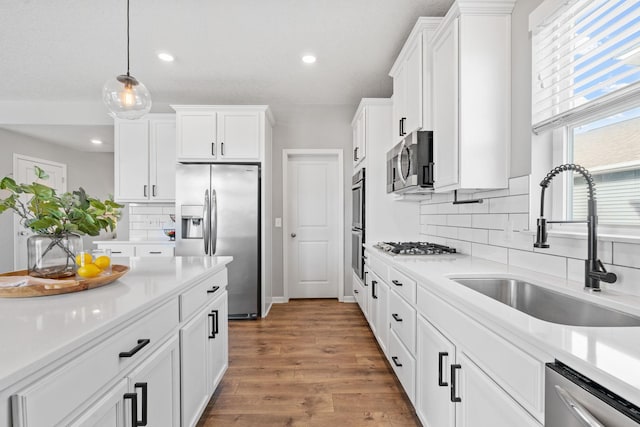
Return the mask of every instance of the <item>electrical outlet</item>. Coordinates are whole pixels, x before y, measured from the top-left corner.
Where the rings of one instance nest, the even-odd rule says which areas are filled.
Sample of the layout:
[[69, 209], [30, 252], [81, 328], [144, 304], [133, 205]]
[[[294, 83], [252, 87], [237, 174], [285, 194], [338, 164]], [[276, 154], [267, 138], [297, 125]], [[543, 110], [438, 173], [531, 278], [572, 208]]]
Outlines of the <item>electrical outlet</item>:
[[282, 226], [282, 218], [275, 218], [275, 227], [277, 228], [281, 228]]

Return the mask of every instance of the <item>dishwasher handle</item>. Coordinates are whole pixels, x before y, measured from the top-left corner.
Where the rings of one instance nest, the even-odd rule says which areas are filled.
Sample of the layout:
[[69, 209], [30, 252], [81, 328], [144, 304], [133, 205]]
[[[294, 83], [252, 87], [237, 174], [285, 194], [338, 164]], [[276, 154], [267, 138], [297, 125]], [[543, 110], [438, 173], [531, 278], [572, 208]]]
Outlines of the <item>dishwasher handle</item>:
[[585, 427], [607, 427], [599, 421], [582, 405], [573, 398], [573, 396], [559, 385], [554, 385], [555, 391], [565, 405], [582, 425]]

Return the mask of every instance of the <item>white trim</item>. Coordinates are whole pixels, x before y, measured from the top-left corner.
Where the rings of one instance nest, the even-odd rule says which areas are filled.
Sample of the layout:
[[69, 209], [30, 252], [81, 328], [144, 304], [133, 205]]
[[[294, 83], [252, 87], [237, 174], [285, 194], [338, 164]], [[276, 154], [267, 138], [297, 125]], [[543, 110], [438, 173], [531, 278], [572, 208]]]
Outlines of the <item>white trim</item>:
[[284, 304], [289, 302], [289, 299], [285, 297], [273, 297], [272, 300], [272, 305], [275, 304]]
[[342, 302], [345, 303], [357, 303], [357, 301], [354, 296], [345, 296]]
[[[282, 230], [283, 242], [283, 282], [284, 300], [289, 301], [288, 286], [288, 267], [287, 256], [289, 249], [289, 239], [285, 238], [289, 234], [287, 213], [288, 207], [288, 163], [290, 157], [303, 155], [308, 156], [337, 156], [338, 178], [338, 204], [337, 208], [338, 212], [338, 258], [339, 262], [338, 269], [338, 286], [337, 295], [338, 301], [342, 302], [344, 298], [344, 174], [343, 149], [283, 149], [282, 156], [282, 181], [283, 199], [282, 220], [283, 226]], [[273, 300], [275, 304], [276, 297]]]

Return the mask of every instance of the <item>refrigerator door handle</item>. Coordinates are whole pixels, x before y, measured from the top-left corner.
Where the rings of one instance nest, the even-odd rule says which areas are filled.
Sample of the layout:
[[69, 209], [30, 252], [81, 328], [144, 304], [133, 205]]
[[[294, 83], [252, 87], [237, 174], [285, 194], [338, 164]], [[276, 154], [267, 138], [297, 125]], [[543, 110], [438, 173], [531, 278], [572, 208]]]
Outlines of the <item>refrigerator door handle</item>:
[[209, 255], [209, 232], [208, 228], [210, 211], [209, 206], [209, 191], [205, 190], [203, 210], [203, 231], [204, 251], [206, 255]]
[[217, 194], [215, 190], [212, 190], [211, 197], [210, 227], [211, 243], [211, 255], [215, 255], [216, 251], [217, 235]]

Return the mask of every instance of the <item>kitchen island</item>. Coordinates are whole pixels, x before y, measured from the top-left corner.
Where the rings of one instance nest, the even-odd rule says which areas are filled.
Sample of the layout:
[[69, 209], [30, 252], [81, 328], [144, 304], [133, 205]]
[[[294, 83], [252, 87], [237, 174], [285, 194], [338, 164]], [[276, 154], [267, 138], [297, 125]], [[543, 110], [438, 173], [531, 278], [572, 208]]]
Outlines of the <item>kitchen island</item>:
[[[0, 300], [0, 398], [4, 403], [0, 408], [0, 425], [16, 426], [82, 425], [88, 423], [115, 421], [148, 419], [149, 425], [181, 425], [194, 425], [227, 368], [226, 266], [233, 257], [164, 257], [160, 258], [114, 258], [113, 263], [129, 265], [131, 270], [116, 282], [97, 289], [71, 294], [34, 298]], [[181, 396], [181, 386], [188, 389]]]

